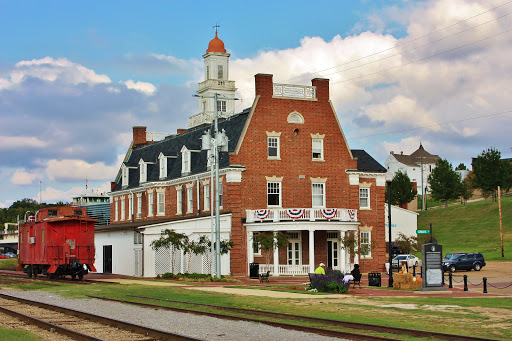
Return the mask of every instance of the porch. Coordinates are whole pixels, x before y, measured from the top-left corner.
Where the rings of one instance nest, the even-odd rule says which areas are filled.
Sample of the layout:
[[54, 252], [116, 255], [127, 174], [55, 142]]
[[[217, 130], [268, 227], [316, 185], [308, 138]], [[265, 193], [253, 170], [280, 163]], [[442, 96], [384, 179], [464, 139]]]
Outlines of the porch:
[[[354, 218], [358, 215], [356, 210], [345, 210], [337, 209], [336, 212], [330, 211], [329, 219], [323, 216], [319, 209], [304, 209], [292, 219], [287, 209], [270, 210], [247, 211], [248, 214], [245, 225], [247, 233], [247, 267], [258, 258], [259, 268], [259, 273], [270, 271], [272, 276], [306, 276], [311, 273], [322, 263], [333, 269], [346, 273], [351, 271], [355, 263], [359, 262], [357, 254], [352, 255], [346, 250], [341, 241], [352, 233], [357, 241], [359, 222]], [[253, 241], [254, 234], [269, 232], [274, 233], [278, 231], [286, 233], [288, 238], [288, 246], [274, 249], [271, 255], [269, 263], [262, 261], [263, 253]], [[256, 222], [252, 219], [257, 213], [262, 213]], [[255, 215], [249, 217], [250, 212]]]

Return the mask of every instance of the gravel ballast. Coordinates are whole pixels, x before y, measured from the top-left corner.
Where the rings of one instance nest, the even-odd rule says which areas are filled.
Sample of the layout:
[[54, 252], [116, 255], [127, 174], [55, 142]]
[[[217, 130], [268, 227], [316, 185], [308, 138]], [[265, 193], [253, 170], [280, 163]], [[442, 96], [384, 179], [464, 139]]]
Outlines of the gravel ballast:
[[163, 310], [156, 310], [94, 299], [73, 299], [65, 298], [53, 293], [34, 291], [0, 291], [2, 293], [23, 298], [61, 306], [141, 325], [207, 340], [231, 340], [235, 341], [276, 339], [277, 340], [313, 340], [324, 341], [341, 339], [283, 329], [262, 324], [242, 321], [233, 321]]

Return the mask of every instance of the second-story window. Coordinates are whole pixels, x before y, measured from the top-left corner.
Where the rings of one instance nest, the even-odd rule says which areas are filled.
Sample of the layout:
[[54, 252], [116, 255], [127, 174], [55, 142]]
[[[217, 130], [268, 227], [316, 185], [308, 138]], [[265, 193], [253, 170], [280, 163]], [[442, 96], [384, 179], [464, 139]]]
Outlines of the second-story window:
[[137, 218], [141, 218], [142, 214], [142, 195], [143, 194], [139, 193], [137, 195], [137, 207], [136, 216]]
[[360, 188], [359, 190], [360, 208], [363, 209], [369, 209], [370, 207], [370, 199], [369, 195], [370, 189], [368, 188]]
[[323, 183], [312, 183], [312, 207], [325, 207], [325, 184]]
[[220, 80], [224, 78], [223, 70], [223, 66], [222, 65], [218, 65], [218, 79]]
[[163, 192], [158, 192], [157, 195], [157, 215], [165, 215], [165, 193]]
[[187, 213], [192, 213], [193, 211], [193, 187], [189, 187], [191, 188], [187, 188]]
[[267, 182], [267, 205], [270, 206], [276, 206], [281, 207], [281, 182]]
[[121, 220], [125, 220], [125, 199], [124, 196], [121, 200], [121, 216], [120, 218]]
[[323, 139], [312, 139], [312, 158], [318, 160], [323, 160]]
[[208, 185], [204, 185], [204, 209], [205, 211], [209, 211], [210, 209], [210, 185], [206, 184]]
[[176, 188], [177, 192], [177, 213], [178, 215], [182, 214], [182, 191], [181, 186], [180, 186]]
[[128, 220], [130, 220], [132, 219], [133, 211], [133, 196], [131, 195], [129, 196], [128, 209]]
[[269, 137], [267, 138], [268, 146], [268, 157], [271, 158], [278, 158], [280, 157], [279, 142], [279, 137]]
[[154, 214], [154, 199], [153, 192], [148, 192], [148, 216], [153, 216]]

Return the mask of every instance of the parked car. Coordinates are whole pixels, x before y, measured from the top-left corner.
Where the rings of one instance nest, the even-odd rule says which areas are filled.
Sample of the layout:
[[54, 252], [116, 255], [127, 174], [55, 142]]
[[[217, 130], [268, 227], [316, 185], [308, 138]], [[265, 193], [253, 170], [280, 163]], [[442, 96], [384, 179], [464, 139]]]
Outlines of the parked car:
[[403, 250], [401, 250], [398, 246], [394, 245], [392, 247], [391, 253], [393, 258], [394, 257], [398, 255], [404, 254]]
[[0, 253], [0, 259], [8, 259], [8, 257]]
[[451, 257], [443, 259], [443, 270], [446, 271], [454, 272], [457, 270], [465, 270], [470, 271], [472, 268], [476, 271], [480, 271], [482, 267], [486, 265], [484, 257], [481, 253], [458, 253], [456, 254], [451, 254]]
[[13, 258], [17, 257], [17, 255], [11, 252], [6, 252], [8, 253], [3, 254], [9, 258]]
[[392, 259], [392, 266], [398, 268], [402, 266], [402, 262], [404, 262], [405, 261], [408, 267], [418, 266], [419, 264], [419, 260], [416, 256], [409, 254], [405, 254], [403, 255], [399, 255]]
[[457, 253], [447, 253], [444, 258], [444, 259], [448, 259], [448, 260], [455, 256], [464, 254], [466, 253], [459, 252]]

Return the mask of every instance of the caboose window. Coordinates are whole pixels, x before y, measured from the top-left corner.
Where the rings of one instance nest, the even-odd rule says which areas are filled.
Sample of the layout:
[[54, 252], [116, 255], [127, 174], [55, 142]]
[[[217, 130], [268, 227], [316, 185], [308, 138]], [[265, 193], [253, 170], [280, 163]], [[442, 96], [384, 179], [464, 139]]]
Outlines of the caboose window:
[[81, 210], [74, 210], [74, 215], [78, 215], [81, 216], [83, 215], [83, 211]]
[[57, 217], [58, 215], [58, 211], [56, 210], [48, 210], [48, 217]]

